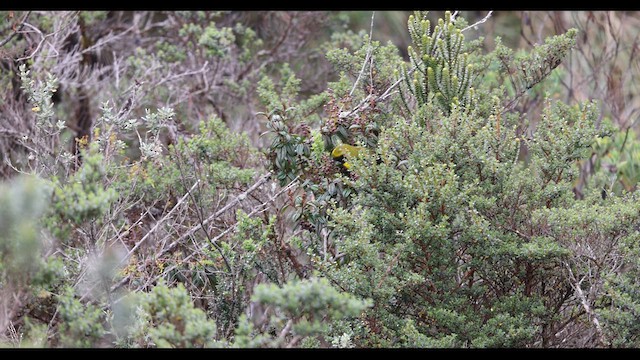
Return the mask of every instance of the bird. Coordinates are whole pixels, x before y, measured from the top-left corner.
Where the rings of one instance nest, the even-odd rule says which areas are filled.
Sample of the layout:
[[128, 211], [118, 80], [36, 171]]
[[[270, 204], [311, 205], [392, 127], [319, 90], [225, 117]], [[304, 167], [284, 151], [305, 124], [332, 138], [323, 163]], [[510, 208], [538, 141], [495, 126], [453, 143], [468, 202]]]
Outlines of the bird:
[[361, 146], [355, 146], [342, 143], [338, 145], [332, 150], [331, 155], [334, 160], [341, 163], [344, 168], [348, 170], [351, 168], [351, 164], [346, 161], [345, 155], [349, 155], [350, 157], [354, 157], [359, 155], [365, 148]]

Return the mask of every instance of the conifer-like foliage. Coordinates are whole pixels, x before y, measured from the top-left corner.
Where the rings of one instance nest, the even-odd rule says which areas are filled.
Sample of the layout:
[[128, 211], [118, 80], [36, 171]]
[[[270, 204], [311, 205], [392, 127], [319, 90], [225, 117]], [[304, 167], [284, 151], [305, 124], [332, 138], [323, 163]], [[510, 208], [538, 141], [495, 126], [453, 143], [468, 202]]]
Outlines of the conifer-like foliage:
[[402, 66], [402, 75], [410, 92], [416, 100], [419, 107], [435, 100], [444, 112], [449, 113], [452, 106], [465, 107], [473, 95], [470, 85], [473, 77], [473, 68], [469, 65], [468, 53], [461, 52], [464, 41], [464, 36], [459, 28], [452, 23], [451, 13], [447, 12], [444, 19], [440, 19], [435, 27], [431, 30], [431, 24], [427, 17], [427, 13], [418, 11], [409, 17], [408, 24], [408, 29], [413, 46], [409, 46], [407, 50], [410, 57], [410, 63], [413, 76], [407, 73], [406, 67]]
[[[557, 36], [515, 60], [505, 59], [506, 48], [499, 44], [493, 53], [480, 54], [475, 42], [465, 43], [462, 31], [466, 24], [459, 19], [454, 23], [449, 12], [432, 28], [424, 13], [416, 13], [409, 18], [409, 31], [413, 43], [408, 50], [410, 62], [401, 73], [404, 82], [400, 98], [378, 107], [377, 117], [380, 130], [373, 150], [350, 160], [349, 177], [337, 176], [337, 181], [318, 191], [310, 188], [316, 198], [349, 199], [325, 203], [328, 227], [317, 238], [315, 263], [319, 272], [347, 291], [373, 300], [374, 306], [363, 314], [360, 326], [352, 326], [358, 346], [528, 347], [557, 345], [554, 334], [575, 324], [567, 319], [583, 311], [595, 322], [586, 324], [581, 331], [592, 332], [595, 344], [606, 345], [610, 342], [600, 327], [595, 296], [603, 296], [604, 274], [611, 275], [614, 268], [594, 270], [585, 258], [584, 247], [597, 240], [600, 250], [591, 250], [595, 260], [615, 267], [611, 253], [620, 239], [631, 239], [630, 222], [601, 227], [571, 226], [572, 219], [586, 219], [596, 207], [625, 208], [632, 224], [639, 216], [631, 195], [602, 200], [598, 185], [592, 186], [584, 199], [577, 199], [572, 190], [580, 172], [576, 162], [589, 156], [593, 145], [609, 133], [597, 127], [598, 110], [594, 103], [570, 106], [548, 99], [539, 119], [512, 110], [512, 103], [549, 74], [569, 52], [576, 36], [575, 30]], [[498, 68], [513, 84], [486, 82], [482, 69]], [[506, 102], [502, 95], [515, 88], [515, 95]], [[516, 61], [520, 74], [506, 65]], [[395, 110], [398, 105], [408, 110], [405, 116]], [[581, 288], [587, 282], [591, 287], [587, 296]], [[336, 184], [348, 191], [335, 192]]]

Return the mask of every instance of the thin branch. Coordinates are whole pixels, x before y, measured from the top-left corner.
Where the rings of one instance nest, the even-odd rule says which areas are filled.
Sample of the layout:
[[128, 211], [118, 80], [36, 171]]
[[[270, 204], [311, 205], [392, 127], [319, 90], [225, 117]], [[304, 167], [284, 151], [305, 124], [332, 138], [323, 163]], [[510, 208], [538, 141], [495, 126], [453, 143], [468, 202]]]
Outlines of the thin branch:
[[[268, 180], [272, 173], [270, 171], [264, 175], [255, 183], [251, 187], [231, 201], [222, 208], [199, 224], [195, 226], [185, 233], [174, 243], [179, 242], [192, 235], [206, 225], [217, 218], [226, 211], [230, 208], [234, 206], [246, 198], [248, 194], [254, 191], [264, 183]], [[169, 249], [176, 245], [171, 244]], [[163, 250], [163, 255], [165, 252]]]
[[372, 52], [371, 40], [372, 40], [373, 27], [374, 21], [375, 11], [373, 11], [372, 14], [371, 20], [370, 31], [368, 41], [368, 47], [366, 55], [361, 69], [357, 77], [349, 94], [349, 96], [352, 96], [365, 69]]
[[0, 43], [0, 47], [1, 47], [8, 43], [17, 34], [22, 31], [23, 27], [25, 26], [26, 22], [32, 11], [28, 11], [21, 22], [20, 28], [16, 30], [14, 28], [14, 31], [6, 38], [2, 41]]
[[82, 50], [80, 54], [86, 54], [91, 52], [102, 47], [107, 44], [115, 41], [122, 37], [129, 32], [133, 32], [133, 26], [126, 29], [126, 30], [115, 35], [111, 33], [106, 36], [102, 37], [94, 44]]
[[[196, 214], [199, 222], [207, 240], [216, 248], [223, 259], [228, 271], [232, 272], [230, 264], [226, 256], [223, 251], [217, 243], [211, 239], [209, 232], [202, 225], [204, 214], [201, 206], [195, 206]], [[176, 149], [176, 161], [182, 182], [185, 184], [186, 180], [184, 179], [184, 175], [181, 164], [181, 158]], [[194, 204], [197, 204], [197, 201], [194, 195], [192, 194], [191, 190], [187, 192], [191, 197]]]
[[[30, 55], [16, 59], [16, 61], [22, 61], [27, 60], [33, 57], [40, 49], [42, 45], [46, 40], [47, 38], [56, 34], [56, 32], [45, 35], [39, 29], [34, 26], [30, 24], [25, 22], [23, 25], [29, 27], [41, 36], [41, 39], [36, 48]], [[58, 51], [52, 46], [51, 48], [56, 52]], [[51, 45], [50, 42], [49, 45]]]
[[477, 27], [476, 26], [486, 22], [491, 16], [493, 12], [493, 10], [490, 10], [484, 18], [471, 25], [468, 26], [461, 30], [463, 32], [471, 28]]
[[[268, 200], [255, 209], [246, 216], [251, 217], [258, 213], [266, 211], [266, 205], [273, 201], [283, 193], [291, 188], [298, 178], [297, 176], [295, 179]], [[175, 264], [163, 270], [162, 274], [148, 280], [141, 288], [145, 287], [160, 277], [173, 270], [179, 265]], [[237, 227], [238, 223], [228, 228], [222, 233], [216, 236], [211, 242], [216, 242], [225, 235]], [[130, 280], [130, 275], [123, 279], [110, 290], [113, 292]], [[165, 249], [158, 257], [162, 256], [168, 252], [180, 242], [176, 241], [169, 246], [169, 248]], [[196, 254], [192, 253], [181, 261], [186, 262]], [[208, 247], [209, 243], [207, 243], [202, 246], [202, 250]], [[113, 303], [118, 303], [123, 297], [121, 297]]]
[[[172, 250], [185, 239], [191, 236], [210, 222], [218, 217], [227, 210], [246, 198], [248, 194], [254, 191], [265, 182], [273, 174], [269, 172], [264, 175], [255, 183], [251, 187], [231, 201], [220, 210], [186, 232], [159, 253], [157, 257], [161, 257]], [[110, 289], [112, 292], [117, 290], [125, 284], [131, 279], [131, 275], [128, 275]], [[237, 224], [236, 224], [217, 236], [208, 243], [203, 245], [203, 249], [207, 247], [212, 242], [215, 242], [232, 230]], [[289, 186], [287, 186], [280, 192], [266, 202], [265, 204], [272, 201]], [[163, 273], [166, 273], [176, 267], [174, 266], [165, 270]], [[193, 255], [193, 253], [183, 260], [184, 262]], [[254, 211], [247, 216], [251, 216], [256, 213]]]
[[123, 265], [130, 257], [135, 251], [139, 249], [142, 244], [166, 221], [180, 206], [189, 196], [190, 192], [197, 186], [200, 181], [201, 180], [197, 180], [188, 191], [183, 195], [172, 209], [156, 223], [154, 227], [146, 233], [144, 237], [121, 259], [118, 266]]
[[[265, 202], [261, 204], [248, 214], [247, 213], [247, 217], [251, 217], [259, 213], [267, 210], [267, 205], [272, 202], [283, 193], [289, 190], [297, 180], [300, 177], [296, 177], [295, 179]], [[219, 234], [208, 243], [204, 244], [201, 249], [202, 250], [206, 249], [210, 243], [217, 244], [217, 241], [233, 230], [237, 229], [238, 223], [234, 224], [221, 233]], [[187, 237], [185, 234], [171, 244], [167, 248], [162, 251], [158, 257], [160, 257], [172, 250]], [[174, 269], [178, 265], [174, 265], [164, 270], [163, 275]], [[197, 253], [192, 253], [186, 257], [182, 260], [183, 262], [187, 261], [193, 257]]]
[[201, 68], [197, 70], [187, 71], [183, 73], [177, 74], [172, 75], [162, 79], [162, 80], [155, 84], [155, 86], [159, 86], [165, 83], [166, 82], [172, 81], [181, 77], [195, 75], [203, 73], [203, 74], [206, 73], [208, 65], [208, 61], [205, 61], [205, 62]]
[[581, 288], [581, 284], [584, 279], [578, 281], [574, 275], [568, 263], [564, 263], [569, 273], [570, 278], [571, 282], [570, 283], [579, 299], [584, 309], [588, 316], [591, 320], [595, 327], [598, 337], [599, 341], [604, 345], [608, 343], [604, 334], [599, 320], [597, 314], [593, 310], [590, 305], [586, 296]]
[[[369, 105], [372, 95], [370, 94], [358, 103], [352, 110], [348, 111], [344, 111], [339, 114], [339, 118], [345, 118], [355, 114], [367, 108]], [[401, 77], [395, 82], [391, 85], [387, 89], [383, 94], [374, 99], [376, 104], [383, 101], [390, 97], [394, 92], [391, 91], [395, 88], [405, 79]], [[489, 11], [489, 13], [482, 19], [472, 25], [468, 26], [461, 30], [463, 32], [472, 28], [487, 21], [492, 15], [493, 11]], [[410, 75], [417, 69], [418, 63], [411, 68], [407, 73], [407, 75]], [[436, 37], [440, 37], [443, 32], [439, 32]]]
[[283, 343], [286, 336], [290, 331], [293, 325], [293, 319], [289, 319], [279, 335], [276, 341], [277, 344], [279, 345]]
[[626, 144], [630, 129], [632, 128], [630, 127], [629, 126], [626, 130], [624, 139], [619, 151], [619, 153], [622, 153]]

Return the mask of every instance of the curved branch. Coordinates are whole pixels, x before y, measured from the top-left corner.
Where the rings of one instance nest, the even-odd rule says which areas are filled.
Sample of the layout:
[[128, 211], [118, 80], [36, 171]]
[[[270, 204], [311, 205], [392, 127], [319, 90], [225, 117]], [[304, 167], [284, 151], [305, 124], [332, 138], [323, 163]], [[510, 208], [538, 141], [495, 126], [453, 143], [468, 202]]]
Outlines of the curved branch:
[[22, 30], [25, 25], [26, 22], [32, 11], [28, 11], [21, 22], [20, 28], [16, 30], [15, 28], [12, 33], [6, 38], [2, 41], [0, 43], [0, 47], [4, 46], [5, 45], [17, 34]]

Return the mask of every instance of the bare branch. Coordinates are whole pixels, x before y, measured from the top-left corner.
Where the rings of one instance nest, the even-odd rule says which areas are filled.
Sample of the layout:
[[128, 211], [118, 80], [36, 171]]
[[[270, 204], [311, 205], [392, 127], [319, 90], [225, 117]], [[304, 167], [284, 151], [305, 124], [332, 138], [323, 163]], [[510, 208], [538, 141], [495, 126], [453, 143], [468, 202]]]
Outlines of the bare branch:
[[166, 82], [172, 81], [179, 78], [187, 76], [195, 75], [199, 74], [204, 73], [208, 70], [208, 61], [205, 61], [205, 62], [201, 68], [197, 70], [187, 71], [183, 73], [177, 74], [175, 74], [163, 79], [159, 82], [155, 84], [155, 86], [159, 86]]
[[371, 56], [372, 50], [371, 42], [372, 40], [373, 27], [374, 21], [375, 11], [373, 11], [372, 14], [371, 20], [370, 31], [368, 41], [368, 47], [366, 55], [362, 65], [362, 67], [357, 77], [349, 94], [349, 96], [352, 96], [365, 69], [368, 61]]
[[572, 288], [576, 291], [576, 294], [580, 301], [586, 313], [589, 317], [594, 325], [600, 342], [604, 345], [608, 344], [598, 317], [591, 307], [587, 298], [581, 288], [581, 283], [586, 278], [582, 278], [579, 282], [573, 273], [569, 264], [565, 262], [565, 265], [569, 273]]
[[[222, 208], [202, 222], [192, 228], [183, 234], [176, 240], [158, 254], [157, 257], [161, 257], [172, 250], [185, 239], [189, 237], [213, 220], [217, 218], [223, 213], [246, 198], [248, 194], [254, 191], [270, 178], [272, 173], [268, 172], [262, 176], [259, 180], [243, 193], [239, 195]], [[237, 224], [234, 224], [202, 247], [204, 249], [210, 244], [215, 242], [235, 228]], [[131, 279], [130, 275], [124, 278], [110, 289], [112, 292], [118, 289], [128, 282]], [[291, 184], [290, 184], [268, 200], [264, 205], [272, 201], [284, 191], [288, 189]], [[178, 265], [174, 265], [174, 266], [168, 268], [162, 273], [167, 273]], [[257, 211], [253, 210], [248, 216], [254, 215]], [[193, 256], [192, 254], [182, 261], [185, 261]], [[188, 197], [188, 193], [184, 195]], [[261, 211], [265, 211], [262, 208]]]
[[25, 26], [26, 22], [32, 11], [28, 11], [21, 22], [20, 28], [16, 30], [14, 28], [14, 31], [6, 38], [0, 42], [0, 47], [4, 46], [6, 44], [17, 34], [22, 31], [23, 27]]
[[181, 205], [187, 198], [192, 190], [197, 186], [200, 180], [196, 180], [196, 181], [188, 191], [183, 195], [172, 209], [158, 221], [152, 229], [148, 231], [142, 239], [122, 258], [119, 264], [120, 265], [124, 264], [136, 250], [138, 250], [143, 243], [162, 225]]
[[101, 48], [102, 47], [107, 44], [115, 41], [118, 40], [126, 34], [134, 29], [133, 27], [134, 26], [130, 27], [124, 31], [116, 35], [114, 35], [111, 33], [104, 37], [99, 39], [96, 43], [86, 48], [81, 51], [82, 54], [86, 54]]
[[286, 336], [290, 331], [293, 325], [293, 319], [289, 319], [279, 335], [276, 341], [277, 344], [281, 344], [283, 343]]
[[[26, 22], [22, 25], [30, 28], [41, 36], [41, 39], [36, 48], [30, 55], [16, 59], [16, 61], [21, 61], [26, 60], [31, 58], [36, 54], [38, 53], [42, 45], [46, 40], [47, 38], [54, 35], [55, 33], [44, 35], [39, 29], [34, 26]], [[56, 51], [55, 48], [54, 51]]]
[[[269, 172], [264, 175], [255, 183], [248, 189], [243, 193], [239, 195], [233, 200], [227, 204], [221, 209], [207, 218], [202, 223], [195, 226], [181, 236], [174, 244], [182, 241], [186, 238], [189, 237], [206, 225], [218, 217], [225, 212], [230, 208], [234, 206], [246, 198], [248, 194], [254, 191], [264, 183], [268, 180], [272, 173]], [[175, 247], [172, 243], [168, 249]]]
[[[269, 199], [252, 210], [247, 216], [250, 217], [267, 210], [267, 205], [271, 203], [283, 193], [291, 189], [298, 179], [300, 177], [297, 177]], [[193, 229], [201, 225], [198, 225], [188, 232], [189, 235], [185, 234], [171, 244], [158, 255], [162, 256], [172, 250], [187, 237], [192, 235], [195, 231], [192, 232]], [[229, 227], [210, 241], [210, 243], [203, 245], [201, 249], [206, 249], [209, 244], [215, 244], [220, 239], [231, 231], [236, 229], [238, 223], [236, 223]], [[192, 258], [197, 253], [192, 253], [184, 258], [183, 262]], [[175, 265], [166, 269], [163, 273], [167, 273], [178, 265]], [[244, 194], [251, 193], [247, 190]], [[237, 197], [242, 197], [242, 193], [241, 195]], [[225, 208], [229, 209], [226, 205]], [[217, 213], [221, 213], [219, 210]]]
[[486, 22], [491, 16], [493, 12], [493, 10], [490, 10], [484, 18], [471, 25], [468, 26], [461, 30], [463, 32], [471, 28], [473, 28], [481, 24]]

